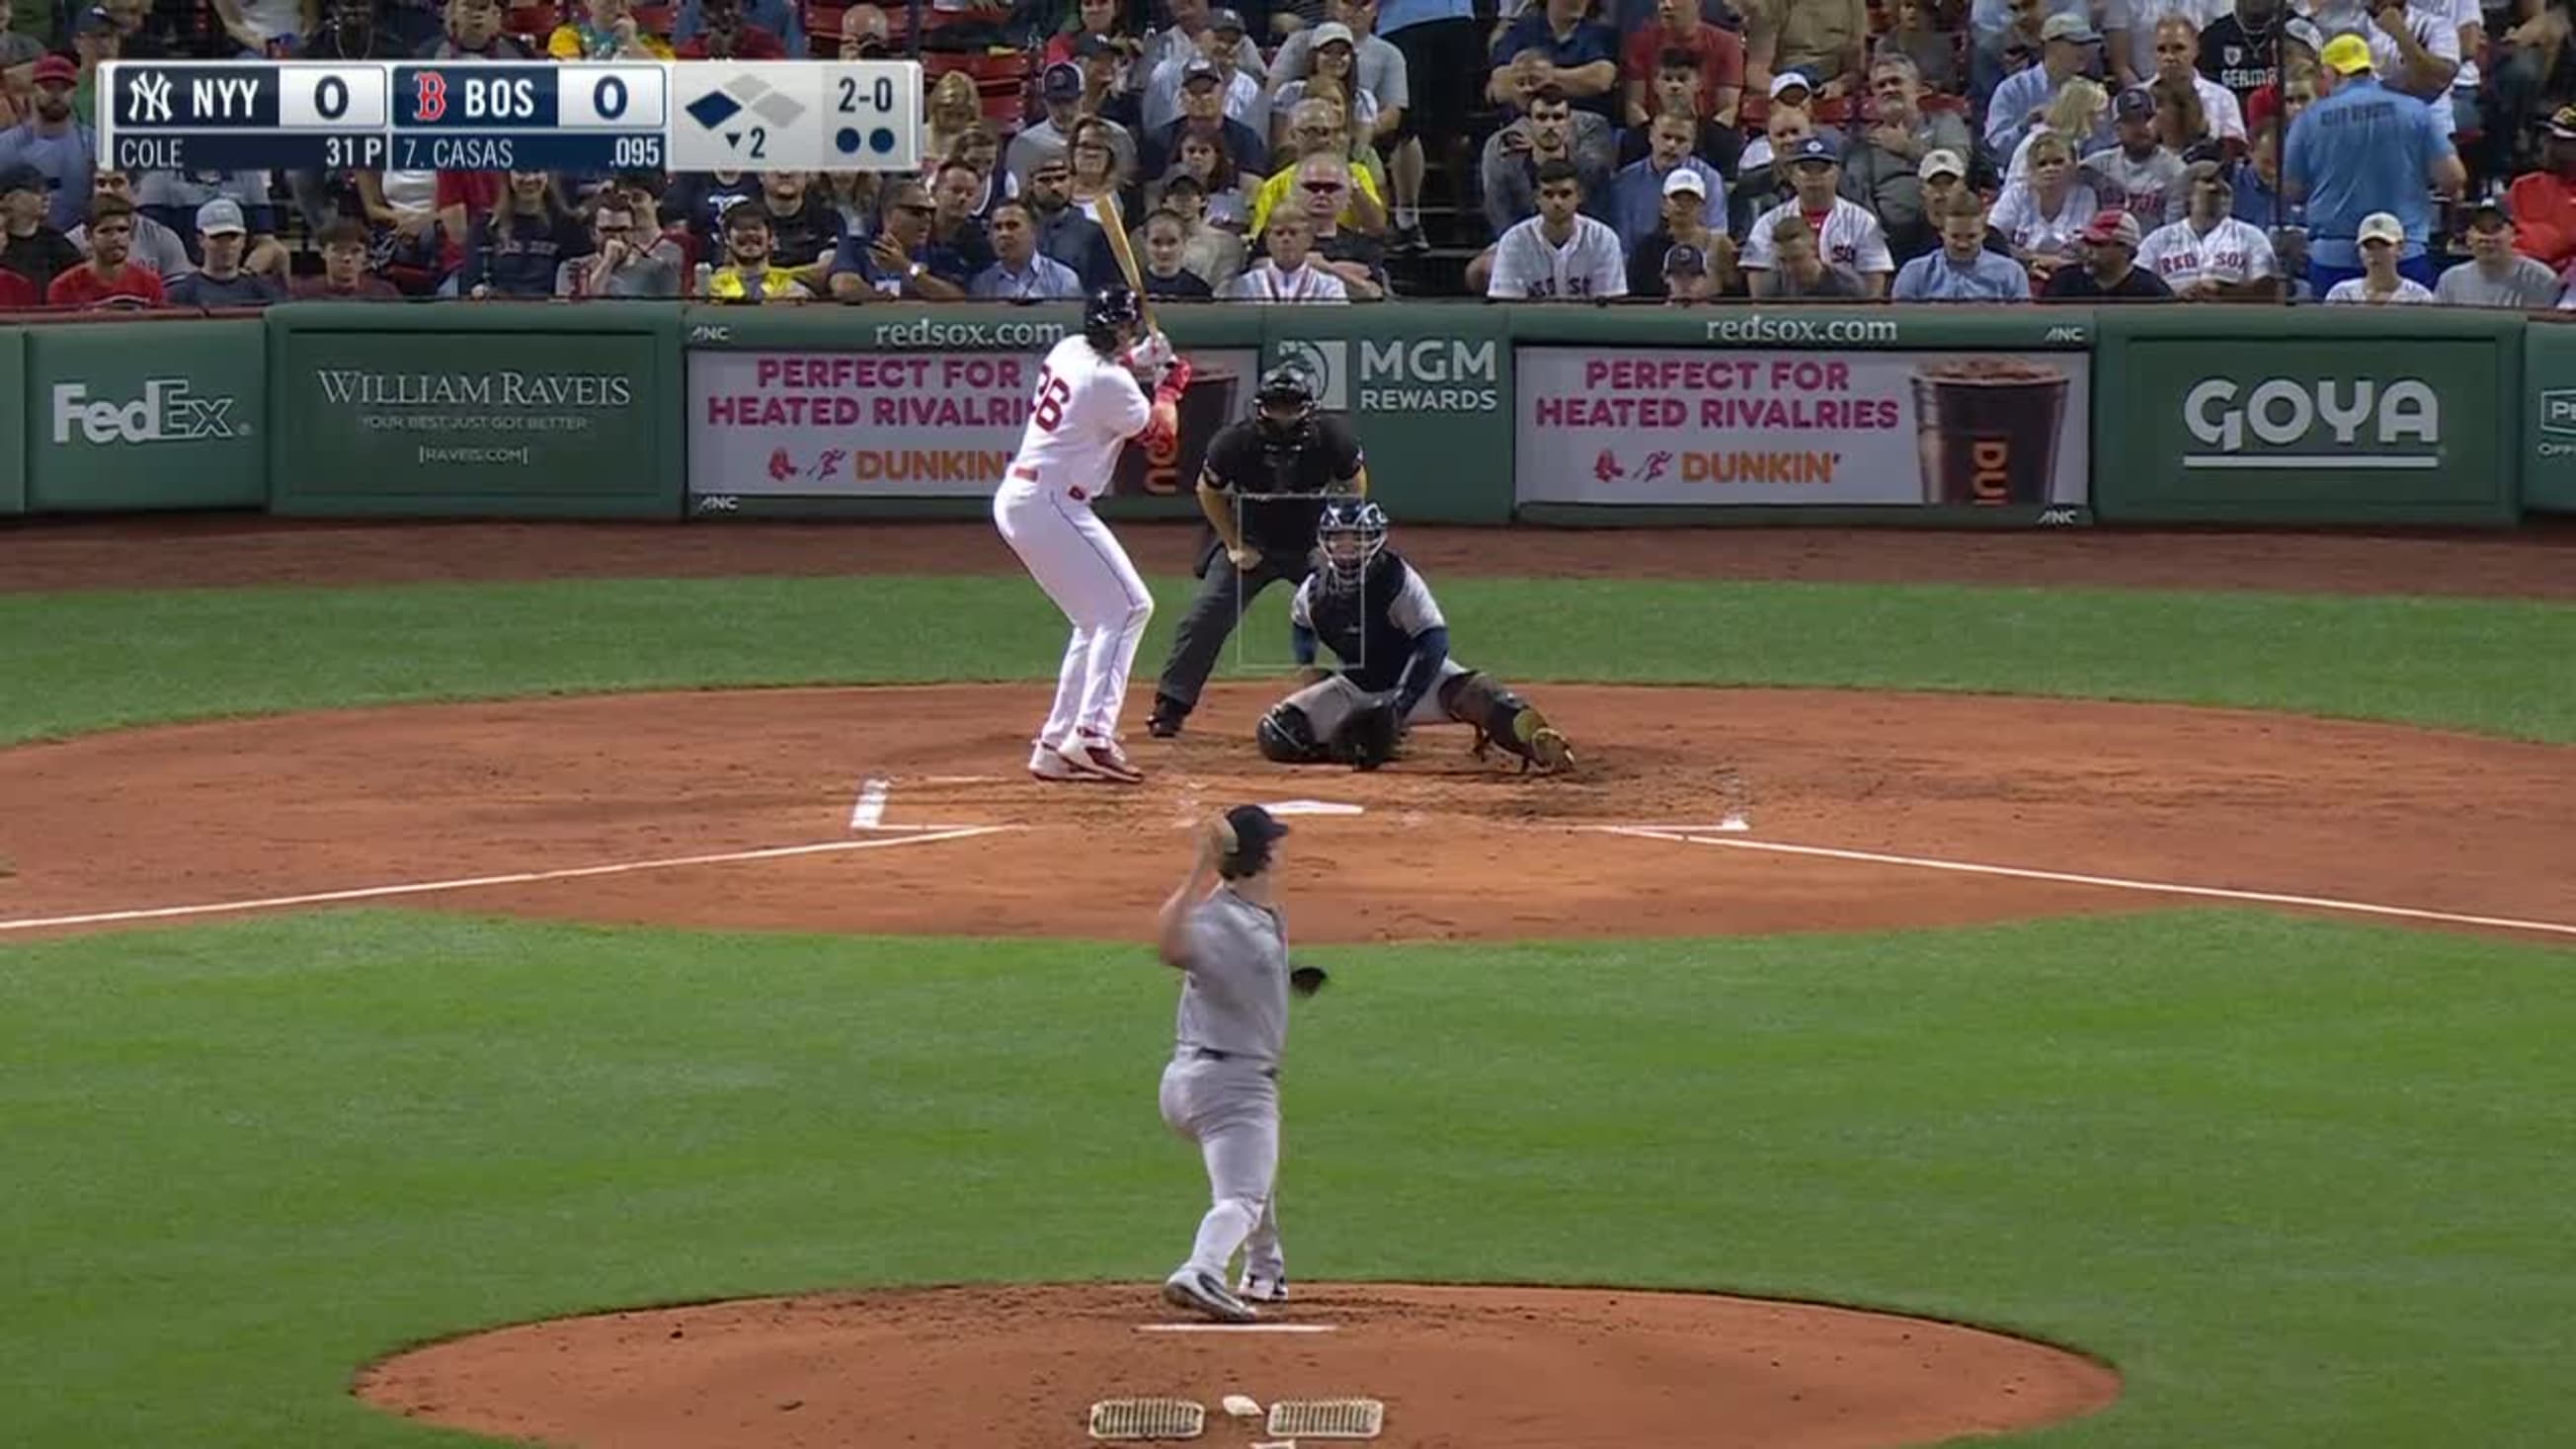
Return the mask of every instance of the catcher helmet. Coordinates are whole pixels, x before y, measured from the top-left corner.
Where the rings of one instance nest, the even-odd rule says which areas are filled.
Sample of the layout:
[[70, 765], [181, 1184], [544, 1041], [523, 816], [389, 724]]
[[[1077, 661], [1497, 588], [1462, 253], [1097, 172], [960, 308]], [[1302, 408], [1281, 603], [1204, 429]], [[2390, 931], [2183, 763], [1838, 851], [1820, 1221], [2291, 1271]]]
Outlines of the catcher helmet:
[[1142, 313], [1135, 294], [1123, 285], [1112, 284], [1095, 290], [1087, 299], [1083, 321], [1084, 335], [1094, 348], [1105, 355], [1114, 353], [1129, 341], [1123, 331], [1141, 321]]
[[1302, 446], [1312, 433], [1316, 402], [1315, 384], [1307, 370], [1293, 363], [1283, 363], [1264, 373], [1256, 391], [1254, 417], [1265, 445], [1273, 449], [1292, 449]]
[[1329, 586], [1346, 591], [1359, 585], [1385, 545], [1389, 524], [1383, 509], [1374, 501], [1341, 497], [1327, 503], [1320, 516], [1317, 531], [1317, 549]]

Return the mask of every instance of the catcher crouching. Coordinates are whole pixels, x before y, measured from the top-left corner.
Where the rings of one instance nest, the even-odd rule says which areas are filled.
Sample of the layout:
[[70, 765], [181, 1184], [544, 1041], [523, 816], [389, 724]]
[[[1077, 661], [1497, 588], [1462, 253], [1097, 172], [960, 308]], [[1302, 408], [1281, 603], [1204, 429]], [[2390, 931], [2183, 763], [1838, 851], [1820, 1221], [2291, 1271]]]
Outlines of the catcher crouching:
[[[1450, 659], [1446, 620], [1421, 575], [1387, 544], [1388, 519], [1376, 502], [1340, 498], [1325, 506], [1318, 527], [1313, 572], [1299, 587], [1290, 608], [1296, 662], [1311, 676], [1299, 690], [1272, 707], [1256, 725], [1255, 740], [1266, 758], [1289, 764], [1338, 763], [1369, 771], [1393, 758], [1407, 729], [1412, 725], [1456, 722], [1473, 728], [1478, 757], [1495, 745], [1522, 759], [1524, 770], [1561, 771], [1574, 764], [1573, 749], [1537, 708], [1503, 685]], [[1324, 672], [1314, 665], [1319, 642], [1341, 662], [1340, 672]]]

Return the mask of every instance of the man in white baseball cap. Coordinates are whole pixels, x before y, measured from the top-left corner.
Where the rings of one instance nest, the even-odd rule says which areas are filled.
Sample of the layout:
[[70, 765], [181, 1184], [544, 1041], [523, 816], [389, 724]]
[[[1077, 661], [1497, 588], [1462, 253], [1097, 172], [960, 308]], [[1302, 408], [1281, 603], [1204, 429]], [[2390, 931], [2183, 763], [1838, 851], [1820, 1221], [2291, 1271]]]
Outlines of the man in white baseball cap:
[[2042, 114], [2066, 83], [2086, 70], [2100, 37], [2081, 14], [2062, 13], [2051, 16], [2041, 27], [2041, 61], [2005, 77], [1992, 94], [1987, 115], [1986, 140], [1991, 151], [2000, 158], [2013, 155], [2028, 127]]

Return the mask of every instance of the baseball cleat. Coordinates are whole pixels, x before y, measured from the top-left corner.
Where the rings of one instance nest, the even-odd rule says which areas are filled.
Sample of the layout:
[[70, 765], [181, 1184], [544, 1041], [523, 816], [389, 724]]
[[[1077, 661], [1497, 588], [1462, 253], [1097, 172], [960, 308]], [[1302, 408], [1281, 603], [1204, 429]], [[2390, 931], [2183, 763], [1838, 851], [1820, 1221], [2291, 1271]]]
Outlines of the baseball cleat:
[[1237, 1296], [1248, 1303], [1284, 1304], [1289, 1301], [1289, 1289], [1284, 1273], [1275, 1276], [1256, 1274], [1248, 1271], [1244, 1274]]
[[1141, 783], [1145, 777], [1128, 760], [1114, 739], [1087, 734], [1058, 748], [1056, 753], [1063, 762], [1082, 775], [1125, 783]]
[[1056, 782], [1081, 780], [1087, 778], [1081, 774], [1054, 749], [1040, 745], [1033, 752], [1028, 764], [1029, 773], [1038, 780]]
[[1562, 733], [1548, 724], [1535, 707], [1525, 707], [1512, 721], [1513, 733], [1526, 748], [1524, 757], [1546, 772], [1556, 772], [1570, 767], [1575, 759], [1570, 744]]
[[1162, 1297], [1173, 1306], [1195, 1311], [1219, 1322], [1248, 1323], [1256, 1320], [1257, 1314], [1247, 1305], [1226, 1290], [1214, 1276], [1185, 1268], [1165, 1281]]
[[1151, 737], [1159, 739], [1168, 739], [1176, 737], [1181, 733], [1181, 721], [1176, 718], [1156, 714], [1149, 722], [1148, 732]]

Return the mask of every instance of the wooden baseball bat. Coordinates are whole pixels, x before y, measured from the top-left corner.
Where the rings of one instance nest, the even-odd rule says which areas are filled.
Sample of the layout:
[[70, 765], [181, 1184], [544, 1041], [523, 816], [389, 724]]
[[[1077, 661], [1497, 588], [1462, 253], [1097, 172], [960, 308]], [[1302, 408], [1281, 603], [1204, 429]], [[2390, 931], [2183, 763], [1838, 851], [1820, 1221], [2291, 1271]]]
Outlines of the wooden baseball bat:
[[1094, 198], [1110, 247], [1127, 284], [1137, 298], [1141, 316], [1148, 330], [1159, 330], [1143, 284], [1141, 272], [1113, 190]]

